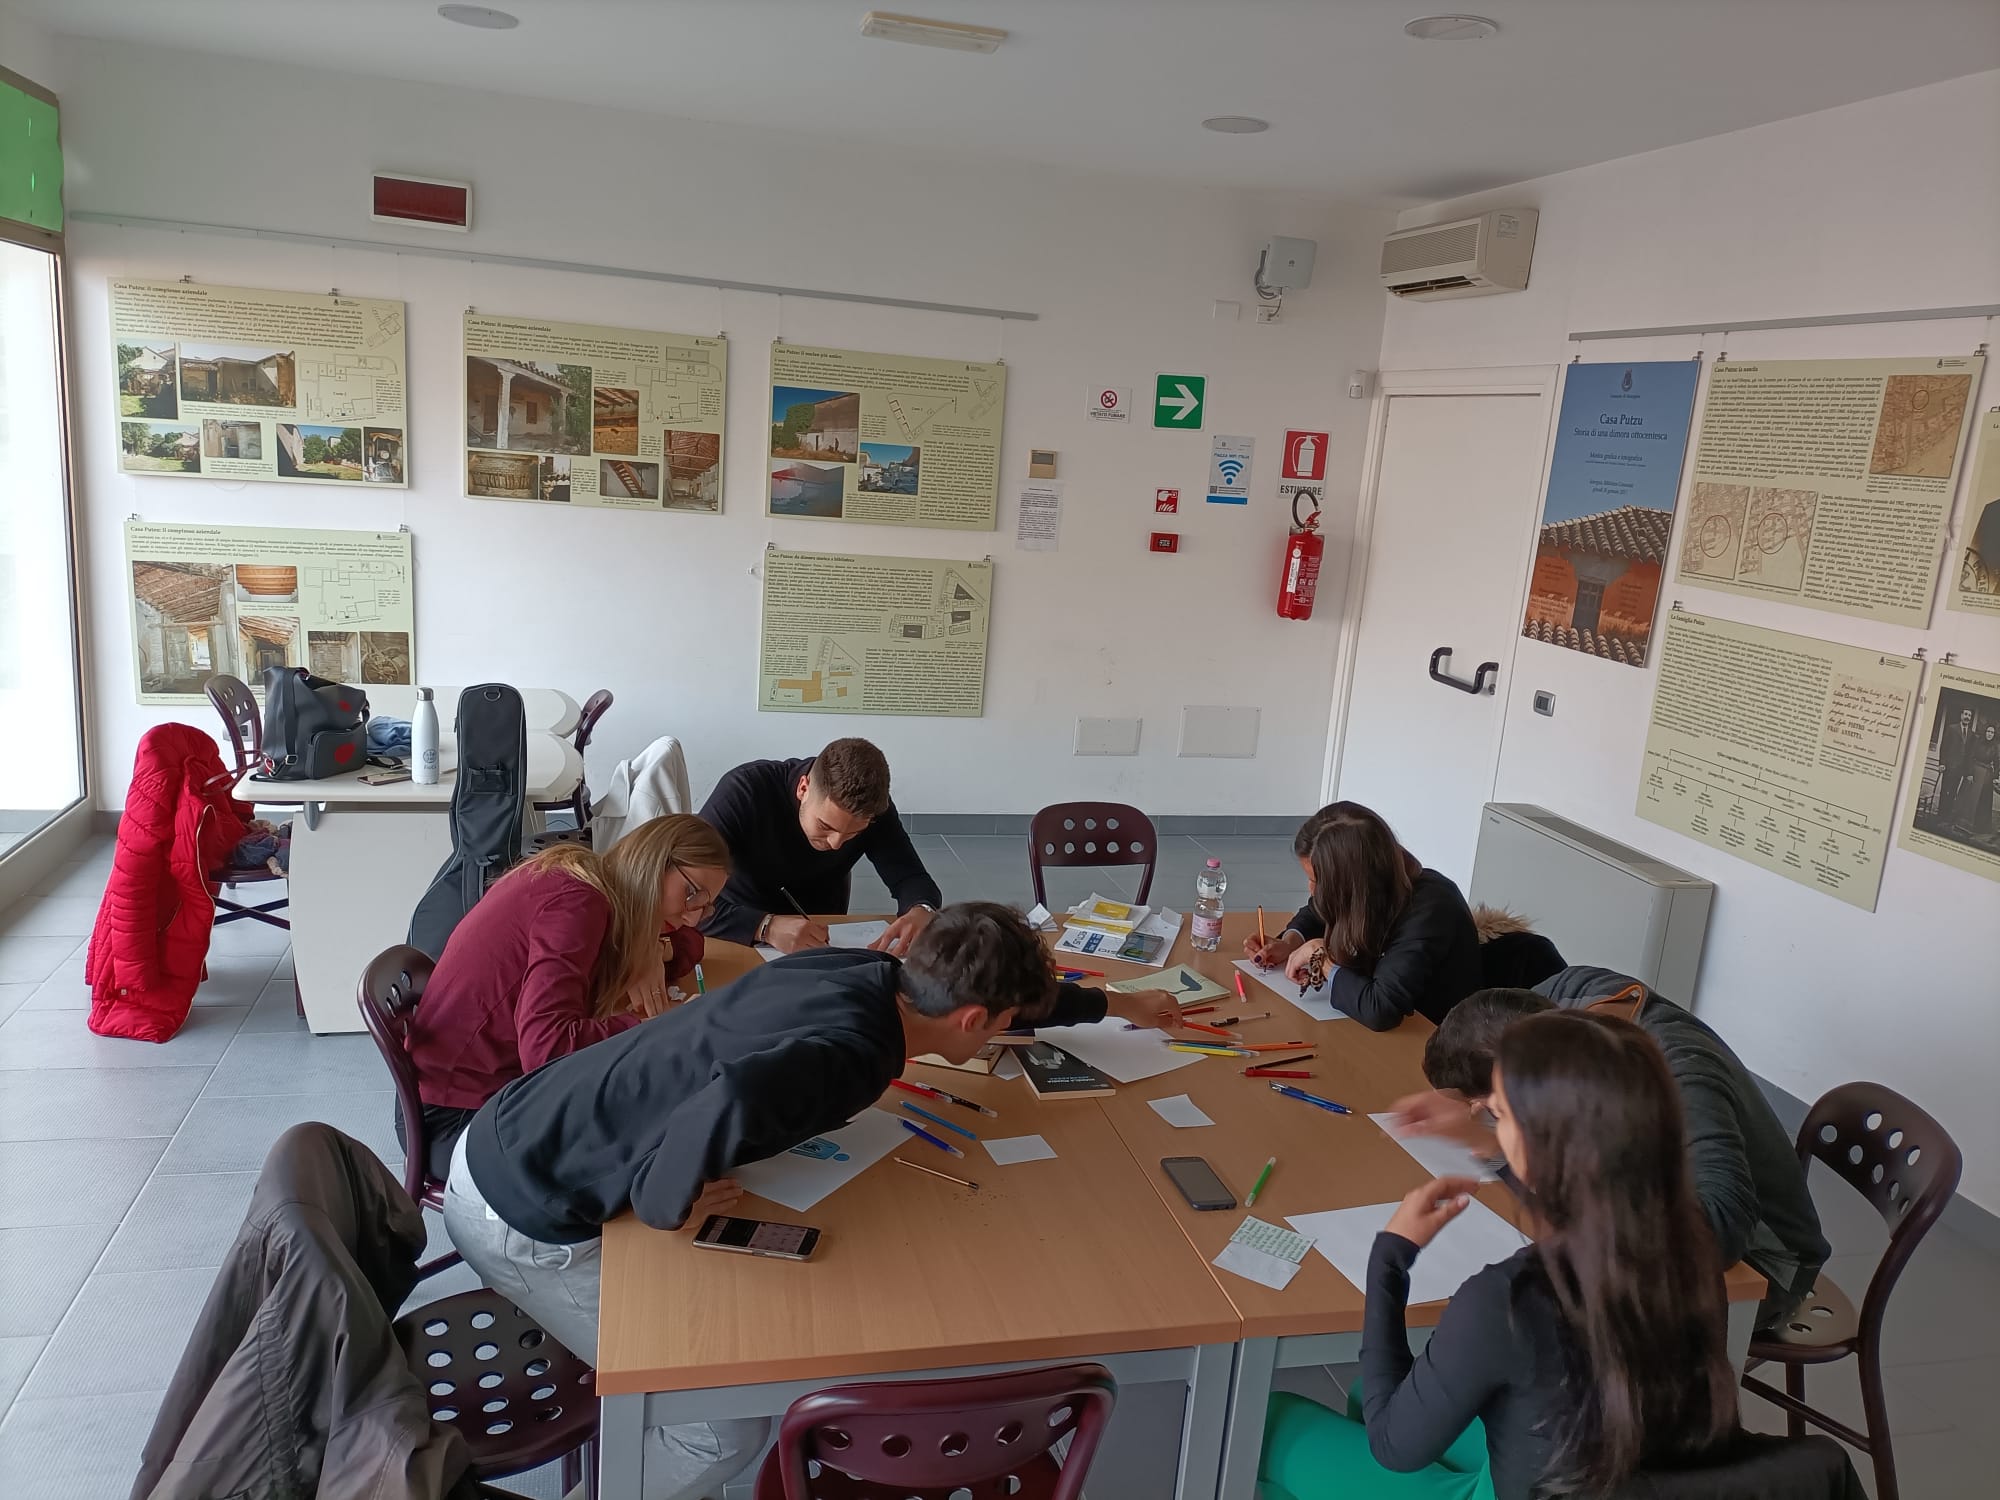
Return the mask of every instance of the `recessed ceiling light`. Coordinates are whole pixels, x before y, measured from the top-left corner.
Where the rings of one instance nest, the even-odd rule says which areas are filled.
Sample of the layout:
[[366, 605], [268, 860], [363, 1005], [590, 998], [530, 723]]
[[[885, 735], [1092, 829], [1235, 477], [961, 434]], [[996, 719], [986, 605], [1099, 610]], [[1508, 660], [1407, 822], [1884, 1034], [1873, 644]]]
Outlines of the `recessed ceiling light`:
[[864, 16], [861, 31], [864, 37], [970, 52], [989, 54], [995, 52], [1009, 34], [1003, 29], [934, 20], [887, 12], [871, 11]]
[[1265, 132], [1270, 128], [1268, 121], [1254, 117], [1230, 115], [1209, 118], [1202, 121], [1203, 128], [1214, 132], [1232, 134], [1253, 134]]
[[519, 19], [512, 14], [490, 7], [472, 4], [450, 3], [438, 6], [437, 13], [446, 20], [477, 29], [500, 30], [513, 29], [519, 25]]
[[1500, 29], [1498, 23], [1488, 18], [1471, 15], [1448, 15], [1422, 17], [1407, 23], [1404, 29], [1406, 34], [1418, 40], [1435, 41], [1455, 41], [1487, 39]]

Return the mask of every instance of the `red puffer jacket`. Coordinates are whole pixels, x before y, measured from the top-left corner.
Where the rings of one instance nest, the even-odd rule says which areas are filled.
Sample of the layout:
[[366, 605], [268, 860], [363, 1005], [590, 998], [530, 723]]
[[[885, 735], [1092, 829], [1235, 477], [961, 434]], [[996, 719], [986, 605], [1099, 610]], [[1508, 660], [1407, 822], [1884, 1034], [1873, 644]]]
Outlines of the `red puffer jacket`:
[[143, 735], [118, 832], [111, 876], [97, 917], [86, 959], [86, 979], [93, 991], [88, 1026], [97, 1034], [163, 1042], [171, 1038], [187, 1018], [195, 991], [204, 976], [216, 893], [206, 874], [224, 867], [235, 844], [247, 834], [247, 820], [231, 796], [232, 782], [209, 735], [191, 726], [169, 722]]

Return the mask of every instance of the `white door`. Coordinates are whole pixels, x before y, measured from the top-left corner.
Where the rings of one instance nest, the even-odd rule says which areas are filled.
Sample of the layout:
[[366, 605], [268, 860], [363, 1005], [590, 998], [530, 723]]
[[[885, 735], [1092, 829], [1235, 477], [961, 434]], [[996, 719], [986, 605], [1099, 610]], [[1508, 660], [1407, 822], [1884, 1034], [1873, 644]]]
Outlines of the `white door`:
[[[1549, 406], [1546, 389], [1503, 394], [1388, 394], [1370, 541], [1337, 779], [1338, 797], [1362, 802], [1381, 813], [1415, 857], [1469, 888], [1481, 804], [1490, 796], [1526, 570], [1530, 562]], [[1468, 683], [1481, 663], [1498, 662], [1489, 690], [1473, 696], [1431, 678], [1431, 654], [1442, 646], [1452, 651], [1439, 670]]]

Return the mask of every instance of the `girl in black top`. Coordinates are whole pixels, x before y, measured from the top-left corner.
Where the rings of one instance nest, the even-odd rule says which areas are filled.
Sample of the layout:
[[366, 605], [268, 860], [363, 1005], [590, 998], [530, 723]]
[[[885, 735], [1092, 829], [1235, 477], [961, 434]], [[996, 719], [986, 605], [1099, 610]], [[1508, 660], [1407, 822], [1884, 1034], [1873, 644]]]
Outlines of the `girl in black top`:
[[1400, 844], [1379, 814], [1358, 803], [1342, 801], [1319, 810], [1298, 829], [1293, 848], [1308, 881], [1309, 900], [1280, 933], [1263, 942], [1247, 939], [1245, 953], [1267, 969], [1282, 964], [1293, 983], [1327, 983], [1335, 1007], [1375, 1030], [1391, 1030], [1413, 1011], [1436, 1023], [1464, 996], [1481, 987], [1479, 940], [1469, 908], [1456, 885], [1445, 875], [1426, 868]]
[[1410, 1355], [1405, 1315], [1410, 1267], [1423, 1249], [1470, 1201], [1473, 1179], [1437, 1178], [1407, 1196], [1373, 1246], [1368, 1276], [1359, 1425], [1291, 1396], [1273, 1401], [1261, 1475], [1276, 1492], [1302, 1499], [1382, 1490], [1381, 1468], [1426, 1477], [1396, 1494], [1481, 1494], [1478, 1474], [1438, 1466], [1475, 1418], [1482, 1422], [1495, 1500], [1609, 1493], [1643, 1466], [1687, 1464], [1718, 1447], [1736, 1431], [1736, 1383], [1725, 1353], [1725, 1304], [1720, 1263], [1688, 1178], [1678, 1094], [1656, 1045], [1631, 1023], [1601, 1014], [1564, 1012], [1526, 1018], [1501, 1043], [1491, 1104], [1503, 1153], [1524, 1188], [1537, 1243], [1465, 1281], [1420, 1356]]

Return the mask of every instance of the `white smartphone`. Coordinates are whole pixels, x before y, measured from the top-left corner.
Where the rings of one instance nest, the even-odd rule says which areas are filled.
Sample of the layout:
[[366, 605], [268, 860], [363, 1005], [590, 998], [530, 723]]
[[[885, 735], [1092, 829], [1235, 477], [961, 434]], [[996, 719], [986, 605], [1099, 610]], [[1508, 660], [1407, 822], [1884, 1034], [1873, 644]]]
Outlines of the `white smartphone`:
[[817, 1248], [821, 1231], [814, 1227], [718, 1215], [710, 1215], [694, 1238], [698, 1247], [732, 1251], [766, 1257], [802, 1261], [809, 1259]]

